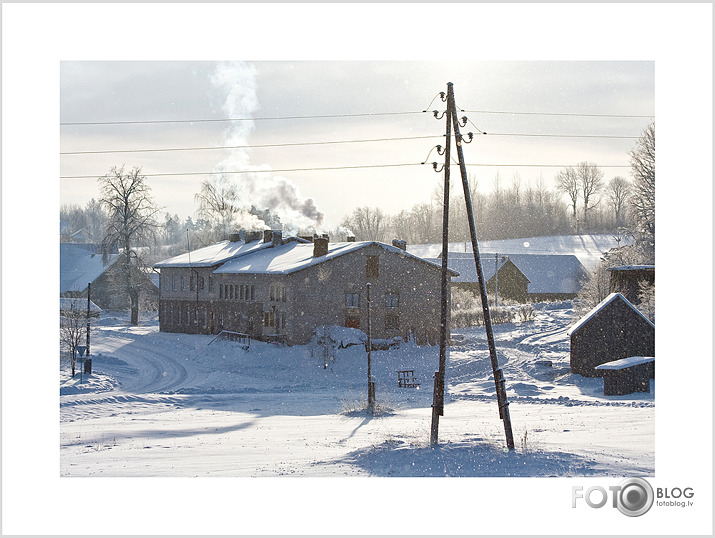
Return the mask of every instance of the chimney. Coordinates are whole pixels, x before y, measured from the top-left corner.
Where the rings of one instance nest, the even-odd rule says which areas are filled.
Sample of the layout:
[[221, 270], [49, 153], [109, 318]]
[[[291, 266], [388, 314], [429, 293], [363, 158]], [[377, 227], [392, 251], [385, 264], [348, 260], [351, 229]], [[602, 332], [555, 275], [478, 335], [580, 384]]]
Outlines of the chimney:
[[247, 231], [245, 235], [245, 243], [250, 243], [259, 240], [263, 237], [263, 233], [260, 231]]
[[274, 230], [273, 229], [271, 238], [272, 244], [274, 247], [282, 244], [282, 231], [280, 230]]
[[322, 237], [314, 237], [314, 242], [313, 257], [319, 257], [327, 255], [328, 251], [328, 246], [329, 242], [328, 238]]
[[264, 230], [263, 235], [263, 242], [266, 243], [272, 242], [272, 238], [273, 232], [272, 230]]
[[392, 241], [392, 245], [396, 247], [406, 251], [406, 248], [407, 244], [405, 240], [393, 239]]
[[346, 237], [346, 241], [349, 242], [355, 242], [356, 240], [355, 236], [353, 235], [349, 235]]

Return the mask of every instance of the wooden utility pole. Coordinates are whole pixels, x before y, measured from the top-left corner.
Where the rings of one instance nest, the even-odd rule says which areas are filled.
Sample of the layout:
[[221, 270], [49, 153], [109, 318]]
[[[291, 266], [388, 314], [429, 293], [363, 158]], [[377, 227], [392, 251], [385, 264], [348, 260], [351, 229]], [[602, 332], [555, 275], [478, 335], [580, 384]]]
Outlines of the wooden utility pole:
[[452, 124], [454, 128], [458, 157], [472, 244], [474, 258], [478, 277], [487, 338], [495, 384], [500, 416], [504, 424], [507, 446], [511, 450], [515, 448], [511, 424], [508, 401], [506, 396], [505, 381], [503, 374], [499, 366], [493, 334], [485, 283], [479, 253], [473, 212], [465, 162], [462, 148], [463, 140], [459, 130], [459, 123], [456, 110], [452, 83], [448, 83], [447, 102], [448, 110], [451, 110], [452, 118]]
[[451, 116], [448, 101], [448, 106], [446, 114], [445, 156], [444, 175], [443, 214], [442, 239], [441, 294], [440, 341], [439, 366], [435, 374], [430, 442], [432, 447], [438, 445], [439, 418], [444, 412], [445, 377], [448, 336], [448, 321], [447, 317], [449, 285], [448, 272], [448, 234], [449, 212], [450, 178]]
[[367, 341], [367, 367], [368, 389], [368, 397], [367, 404], [369, 412], [374, 412], [375, 400], [375, 384], [372, 378], [371, 371], [371, 350], [372, 346], [371, 331], [371, 303], [370, 294], [371, 284], [367, 283]]

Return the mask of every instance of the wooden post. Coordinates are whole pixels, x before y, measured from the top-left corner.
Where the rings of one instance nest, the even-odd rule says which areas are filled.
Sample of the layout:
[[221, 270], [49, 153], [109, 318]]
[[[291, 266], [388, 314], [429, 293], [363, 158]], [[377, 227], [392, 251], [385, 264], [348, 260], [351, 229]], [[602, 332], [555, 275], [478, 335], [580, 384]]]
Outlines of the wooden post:
[[454, 128], [461, 176], [474, 257], [479, 284], [488, 344], [491, 360], [500, 415], [503, 420], [507, 446], [511, 450], [515, 449], [508, 404], [504, 383], [504, 377], [499, 366], [493, 334], [485, 283], [479, 254], [473, 211], [462, 147], [463, 142], [459, 129], [459, 123], [454, 102], [453, 84], [448, 82], [448, 108], [452, 113], [452, 123]]
[[444, 415], [444, 403], [446, 360], [448, 335], [448, 321], [447, 317], [449, 288], [448, 269], [448, 236], [450, 181], [451, 118], [450, 101], [447, 100], [446, 122], [443, 208], [442, 243], [441, 278], [441, 304], [439, 368], [435, 375], [432, 420], [430, 442], [435, 447], [438, 443], [439, 417]]
[[374, 412], [375, 395], [374, 384], [371, 373], [371, 350], [372, 346], [371, 333], [371, 303], [370, 294], [371, 284], [367, 282], [367, 324], [368, 328], [367, 335], [367, 360], [368, 396], [368, 411]]

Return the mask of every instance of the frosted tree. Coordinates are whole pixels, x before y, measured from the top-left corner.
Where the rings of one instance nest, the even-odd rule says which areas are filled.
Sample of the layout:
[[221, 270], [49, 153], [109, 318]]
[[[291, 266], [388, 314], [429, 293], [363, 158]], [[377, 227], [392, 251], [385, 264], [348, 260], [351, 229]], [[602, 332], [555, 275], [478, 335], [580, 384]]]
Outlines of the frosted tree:
[[70, 299], [63, 306], [60, 317], [60, 341], [63, 348], [67, 351], [69, 359], [72, 378], [75, 376], [75, 369], [77, 354], [77, 347], [83, 343], [86, 339], [86, 335], [87, 315], [85, 310], [80, 307], [79, 301]]
[[144, 280], [142, 270], [145, 265], [143, 261], [138, 247], [145, 246], [155, 240], [155, 233], [158, 227], [155, 217], [160, 210], [154, 203], [140, 167], [135, 167], [127, 173], [123, 167], [113, 167], [110, 172], [98, 180], [102, 196], [100, 201], [108, 212], [108, 221], [103, 241], [103, 251], [105, 256], [115, 244], [120, 250], [119, 270], [112, 282], [115, 291], [128, 298], [130, 307], [132, 325], [138, 325], [140, 297]]
[[638, 232], [647, 240], [654, 244], [655, 238], [655, 124], [652, 123], [646, 127], [634, 148], [629, 154], [632, 174], [634, 179], [631, 203], [636, 221]]
[[595, 164], [587, 162], [580, 162], [576, 167], [577, 182], [583, 204], [584, 226], [587, 226], [588, 220], [588, 211], [594, 207], [598, 201], [592, 204], [596, 196], [603, 190], [604, 184], [603, 180], [604, 174]]
[[616, 228], [624, 224], [624, 214], [627, 206], [627, 202], [630, 195], [631, 189], [630, 183], [625, 178], [618, 176], [612, 178], [608, 184], [606, 193], [610, 206], [614, 214]]
[[226, 239], [233, 230], [234, 220], [241, 211], [238, 186], [225, 175], [218, 175], [202, 181], [200, 192], [195, 194], [195, 200], [198, 205], [197, 216], [208, 220], [217, 228], [222, 239]]
[[577, 221], [577, 205], [580, 194], [579, 180], [576, 170], [572, 167], [567, 167], [559, 172], [556, 178], [556, 187], [559, 192], [568, 196], [572, 210], [574, 221]]

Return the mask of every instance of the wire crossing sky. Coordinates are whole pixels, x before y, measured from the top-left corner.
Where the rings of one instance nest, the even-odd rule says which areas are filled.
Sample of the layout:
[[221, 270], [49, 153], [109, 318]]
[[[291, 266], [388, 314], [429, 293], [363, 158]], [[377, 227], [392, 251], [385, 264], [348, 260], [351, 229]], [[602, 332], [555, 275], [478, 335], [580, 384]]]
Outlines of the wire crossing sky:
[[[326, 227], [335, 226], [358, 206], [374, 206], [392, 214], [430, 200], [441, 178], [424, 158], [436, 144], [444, 143], [444, 122], [436, 120], [432, 111], [445, 109], [438, 95], [452, 81], [460, 113], [469, 120], [463, 131], [474, 131], [474, 142], [464, 149], [470, 175], [482, 192], [490, 192], [497, 176], [503, 187], [517, 180], [523, 185], [543, 180], [549, 186], [560, 169], [586, 160], [603, 167], [607, 180], [616, 175], [628, 176], [628, 153], [647, 124], [654, 119], [654, 66], [652, 62], [474, 62], [455, 66], [438, 62], [61, 62], [60, 179], [61, 203], [84, 203], [97, 196], [96, 179], [115, 166], [141, 166], [158, 204], [183, 217], [195, 215], [194, 195], [209, 175], [223, 172], [237, 182], [247, 204], [262, 207], [278, 187], [296, 197], [294, 208], [309, 199], [326, 215]], [[301, 218], [287, 210], [282, 219]]]

